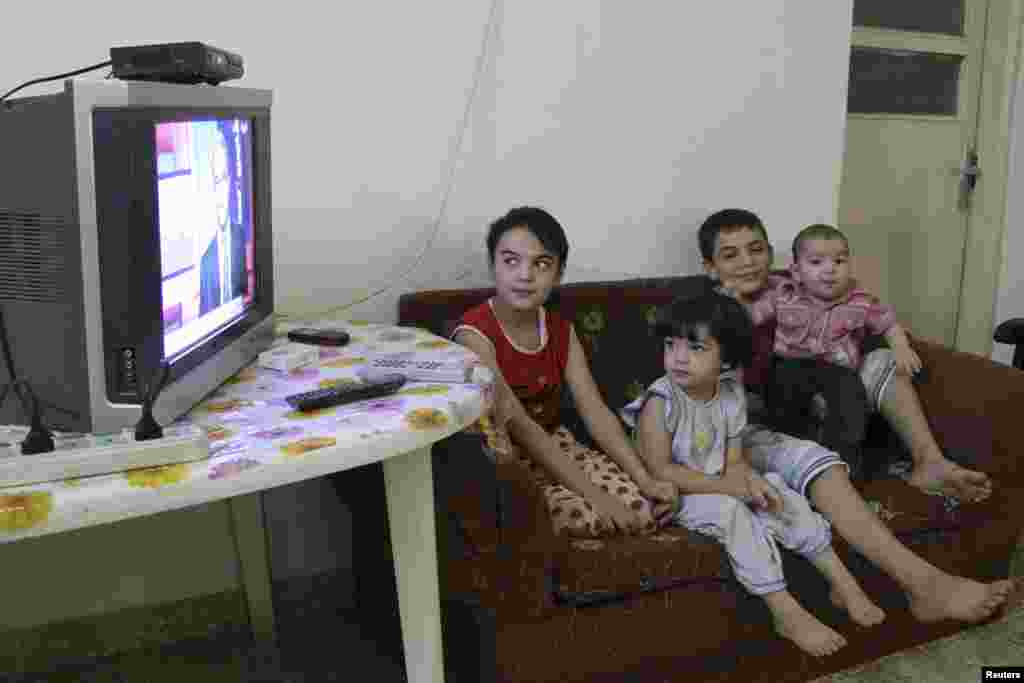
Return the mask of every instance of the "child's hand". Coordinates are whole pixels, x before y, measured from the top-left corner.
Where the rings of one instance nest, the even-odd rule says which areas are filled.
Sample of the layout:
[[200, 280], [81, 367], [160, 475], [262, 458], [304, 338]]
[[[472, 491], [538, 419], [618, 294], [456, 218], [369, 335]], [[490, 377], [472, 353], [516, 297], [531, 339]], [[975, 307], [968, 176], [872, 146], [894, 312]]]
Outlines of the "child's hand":
[[751, 472], [748, 479], [749, 503], [755, 506], [779, 514], [784, 513], [784, 501], [782, 496], [776, 488], [759, 474]]
[[678, 486], [673, 482], [655, 479], [649, 479], [639, 486], [641, 493], [646, 497], [655, 501], [672, 503], [678, 498], [679, 494]]
[[894, 323], [884, 335], [892, 351], [897, 369], [909, 376], [915, 376], [922, 368], [922, 362], [911, 346], [906, 332], [898, 323]]
[[631, 510], [617, 498], [602, 491], [601, 495], [590, 501], [602, 523], [609, 529], [626, 533], [638, 532], [642, 530], [645, 522], [639, 514]]
[[922, 363], [917, 353], [908, 345], [901, 346], [903, 347], [898, 346], [892, 350], [897, 369], [908, 376], [913, 376], [921, 369]]

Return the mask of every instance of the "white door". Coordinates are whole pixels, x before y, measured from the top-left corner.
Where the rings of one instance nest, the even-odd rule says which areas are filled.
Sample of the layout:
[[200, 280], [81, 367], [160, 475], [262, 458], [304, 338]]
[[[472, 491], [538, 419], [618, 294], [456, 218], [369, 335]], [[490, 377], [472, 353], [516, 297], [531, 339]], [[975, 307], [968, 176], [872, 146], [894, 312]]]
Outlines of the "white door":
[[845, 154], [839, 201], [839, 225], [850, 238], [856, 272], [866, 286], [896, 308], [899, 320], [917, 336], [953, 346], [956, 342], [965, 270], [965, 251], [972, 219], [973, 183], [984, 180], [964, 171], [978, 152], [980, 97], [985, 55], [989, 5], [1001, 0], [855, 0], [854, 9]]

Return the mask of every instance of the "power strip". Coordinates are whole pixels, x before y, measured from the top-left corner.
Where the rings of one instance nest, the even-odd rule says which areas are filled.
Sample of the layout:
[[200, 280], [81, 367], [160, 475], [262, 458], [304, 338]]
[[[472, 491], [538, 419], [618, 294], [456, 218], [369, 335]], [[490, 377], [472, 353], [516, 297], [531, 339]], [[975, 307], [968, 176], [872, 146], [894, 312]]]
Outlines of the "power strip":
[[18, 486], [115, 473], [143, 468], [202, 460], [210, 457], [208, 437], [202, 428], [189, 425], [175, 430], [159, 439], [136, 441], [131, 434], [115, 435], [113, 443], [96, 443], [97, 437], [78, 437], [75, 443], [83, 443], [82, 447], [61, 446], [59, 438], [57, 451], [34, 455], [21, 455], [20, 442], [9, 444], [6, 449], [0, 449], [0, 487]]

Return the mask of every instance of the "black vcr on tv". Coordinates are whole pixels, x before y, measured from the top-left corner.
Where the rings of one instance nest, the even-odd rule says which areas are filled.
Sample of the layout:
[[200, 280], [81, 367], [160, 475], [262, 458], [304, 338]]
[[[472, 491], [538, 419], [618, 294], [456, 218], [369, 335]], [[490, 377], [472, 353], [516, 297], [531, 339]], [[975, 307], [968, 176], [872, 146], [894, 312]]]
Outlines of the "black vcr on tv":
[[110, 52], [113, 77], [124, 80], [138, 80], [190, 84], [207, 83], [213, 85], [229, 80], [239, 78], [244, 74], [243, 58], [239, 55], [198, 42], [182, 42], [137, 46], [111, 47]]

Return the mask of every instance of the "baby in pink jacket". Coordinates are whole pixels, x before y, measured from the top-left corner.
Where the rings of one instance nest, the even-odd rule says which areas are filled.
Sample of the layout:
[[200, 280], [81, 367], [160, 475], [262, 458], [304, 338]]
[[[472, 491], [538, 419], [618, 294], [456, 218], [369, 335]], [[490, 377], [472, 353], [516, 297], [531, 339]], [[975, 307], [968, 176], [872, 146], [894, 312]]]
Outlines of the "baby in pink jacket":
[[[792, 278], [779, 278], [747, 308], [757, 326], [772, 319], [776, 321], [773, 373], [767, 389], [767, 405], [775, 409], [776, 428], [799, 436], [810, 422], [811, 402], [816, 393], [824, 397], [827, 408], [822, 444], [840, 453], [855, 476], [860, 474], [860, 449], [870, 412], [879, 412], [893, 373], [900, 371], [912, 376], [920, 370], [921, 362], [895, 318], [895, 310], [858, 286], [851, 272], [849, 242], [843, 233], [832, 226], [817, 224], [803, 229], [794, 240]], [[883, 336], [890, 346], [865, 353], [864, 343], [869, 335]]]

